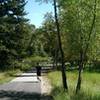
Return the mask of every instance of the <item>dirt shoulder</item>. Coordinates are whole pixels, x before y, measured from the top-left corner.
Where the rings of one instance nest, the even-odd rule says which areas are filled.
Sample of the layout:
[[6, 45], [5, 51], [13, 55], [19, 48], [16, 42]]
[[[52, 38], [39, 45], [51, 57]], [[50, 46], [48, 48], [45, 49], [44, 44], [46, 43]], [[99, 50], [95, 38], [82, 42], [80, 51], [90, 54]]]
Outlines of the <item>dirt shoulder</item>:
[[41, 94], [48, 94], [46, 95], [50, 94], [51, 90], [52, 90], [52, 85], [51, 87], [50, 81], [46, 76], [42, 76], [41, 79]]

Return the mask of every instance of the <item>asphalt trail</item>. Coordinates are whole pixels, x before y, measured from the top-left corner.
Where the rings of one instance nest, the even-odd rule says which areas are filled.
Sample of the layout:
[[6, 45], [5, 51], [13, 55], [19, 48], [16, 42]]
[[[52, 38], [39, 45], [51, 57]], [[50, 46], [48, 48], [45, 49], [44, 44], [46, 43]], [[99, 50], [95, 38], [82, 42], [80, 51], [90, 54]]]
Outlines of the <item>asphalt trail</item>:
[[17, 77], [10, 82], [5, 84], [0, 85], [0, 100], [52, 100], [54, 99], [50, 96], [46, 95], [41, 95], [41, 81], [37, 79], [36, 73], [32, 73], [31, 71], [31, 73], [27, 72], [28, 73], [24, 73], [21, 75], [14, 76]]

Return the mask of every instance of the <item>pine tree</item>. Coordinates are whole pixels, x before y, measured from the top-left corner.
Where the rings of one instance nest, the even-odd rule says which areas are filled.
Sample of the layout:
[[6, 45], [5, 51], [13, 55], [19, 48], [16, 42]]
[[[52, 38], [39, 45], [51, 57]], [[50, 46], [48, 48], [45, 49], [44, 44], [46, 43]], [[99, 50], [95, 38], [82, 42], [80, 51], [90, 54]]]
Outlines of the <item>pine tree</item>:
[[25, 0], [0, 0], [0, 66], [1, 64], [0, 69], [2, 65], [4, 67], [6, 64], [7, 66], [11, 64], [11, 60], [18, 58], [20, 58], [21, 57], [23, 52], [25, 48], [24, 44], [25, 40], [25, 35], [27, 35], [27, 30], [25, 29], [26, 25], [26, 24], [28, 20], [23, 17], [26, 15], [26, 11], [25, 13], [24, 8], [26, 4]]

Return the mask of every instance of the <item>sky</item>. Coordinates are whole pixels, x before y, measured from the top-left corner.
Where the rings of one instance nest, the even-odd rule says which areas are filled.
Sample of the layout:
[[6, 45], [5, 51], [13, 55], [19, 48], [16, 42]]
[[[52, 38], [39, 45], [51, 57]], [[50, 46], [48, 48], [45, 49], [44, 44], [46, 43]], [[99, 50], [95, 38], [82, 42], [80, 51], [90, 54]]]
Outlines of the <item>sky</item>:
[[35, 2], [35, 0], [27, 0], [28, 2], [25, 7], [25, 11], [29, 14], [25, 16], [27, 17], [26, 18], [30, 19], [30, 23], [33, 24], [34, 24], [38, 29], [39, 25], [40, 27], [44, 19], [44, 14], [45, 16], [46, 12], [53, 12], [53, 7], [51, 3], [48, 4], [44, 3], [40, 4], [39, 2]]

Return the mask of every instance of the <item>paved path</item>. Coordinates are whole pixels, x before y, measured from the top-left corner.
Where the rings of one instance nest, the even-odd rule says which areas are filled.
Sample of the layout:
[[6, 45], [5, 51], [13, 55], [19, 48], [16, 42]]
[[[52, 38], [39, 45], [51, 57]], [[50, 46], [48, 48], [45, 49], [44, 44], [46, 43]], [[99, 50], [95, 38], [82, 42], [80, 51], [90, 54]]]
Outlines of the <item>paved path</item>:
[[0, 100], [53, 100], [52, 97], [44, 95], [41, 95], [41, 81], [37, 79], [36, 74], [37, 73], [24, 73], [21, 75], [19, 75], [14, 79], [10, 82], [2, 85], [0, 85]]

